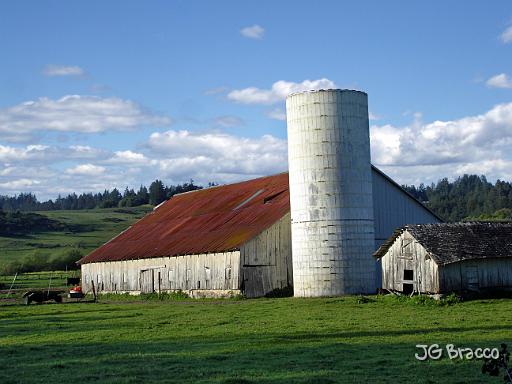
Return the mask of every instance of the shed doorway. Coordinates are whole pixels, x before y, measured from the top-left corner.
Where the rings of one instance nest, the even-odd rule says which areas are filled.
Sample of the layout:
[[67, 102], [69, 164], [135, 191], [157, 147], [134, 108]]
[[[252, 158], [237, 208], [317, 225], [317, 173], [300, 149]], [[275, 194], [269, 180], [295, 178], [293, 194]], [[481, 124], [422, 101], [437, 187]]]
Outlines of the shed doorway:
[[149, 269], [145, 270], [141, 270], [140, 273], [140, 289], [141, 293], [151, 293], [155, 292], [155, 287], [154, 270], [152, 269]]
[[478, 266], [476, 265], [468, 265], [470, 266], [466, 266], [466, 273], [467, 289], [470, 291], [478, 291], [479, 289], [479, 285]]

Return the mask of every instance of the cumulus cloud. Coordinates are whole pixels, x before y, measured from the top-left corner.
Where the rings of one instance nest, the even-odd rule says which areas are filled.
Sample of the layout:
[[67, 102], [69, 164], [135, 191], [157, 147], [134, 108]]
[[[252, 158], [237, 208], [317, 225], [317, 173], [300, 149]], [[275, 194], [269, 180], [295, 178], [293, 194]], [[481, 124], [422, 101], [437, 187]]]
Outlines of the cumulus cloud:
[[512, 88], [512, 79], [509, 78], [505, 73], [501, 73], [490, 78], [486, 81], [486, 85], [490, 87], [499, 88]]
[[230, 91], [227, 96], [228, 99], [239, 103], [248, 104], [273, 104], [284, 100], [289, 94], [308, 90], [327, 89], [336, 88], [336, 84], [332, 81], [326, 78], [315, 80], [305, 80], [300, 83], [291, 82], [280, 80], [274, 83], [270, 89], [263, 89], [252, 87]]
[[52, 64], [45, 67], [42, 72], [46, 76], [51, 76], [49, 77], [58, 76], [81, 76], [85, 74], [85, 71], [81, 67], [77, 66], [52, 65]]
[[509, 26], [500, 36], [502, 42], [506, 44], [512, 42], [512, 26]]
[[81, 164], [75, 167], [69, 168], [65, 171], [68, 174], [72, 175], [95, 176], [103, 174], [106, 170], [105, 167], [99, 166], [92, 164]]
[[506, 103], [497, 105], [485, 113], [480, 115], [465, 117], [457, 120], [439, 121], [428, 123], [423, 122], [420, 114], [416, 114], [413, 123], [404, 127], [396, 127], [392, 125], [371, 126], [372, 162], [378, 166], [382, 166], [389, 170], [393, 168], [402, 172], [401, 180], [411, 182], [413, 178], [423, 178], [424, 182], [437, 180], [442, 177], [453, 177], [466, 173], [484, 173], [491, 178], [508, 177], [512, 176], [509, 170], [512, 165], [512, 159], [509, 153], [512, 142], [512, 103]]
[[286, 121], [286, 112], [281, 108], [275, 108], [267, 112], [266, 116], [272, 119], [283, 121]]
[[127, 150], [123, 151], [116, 151], [105, 163], [112, 164], [121, 164], [141, 166], [147, 165], [154, 164], [154, 162], [141, 153], [130, 151], [132, 150]]
[[30, 145], [22, 147], [9, 146], [0, 144], [0, 166], [2, 162], [10, 164], [15, 163], [29, 163], [33, 162], [42, 163], [48, 163], [56, 161], [75, 160], [83, 160], [90, 159], [99, 160], [108, 156], [108, 152], [97, 148], [93, 148], [89, 146], [74, 145], [66, 147], [62, 147], [43, 145]]
[[0, 188], [2, 188], [8, 190], [14, 190], [25, 189], [29, 187], [31, 187], [35, 185], [40, 184], [40, 182], [41, 181], [24, 178], [20, 178], [22, 179], [18, 179], [6, 182], [0, 182]]
[[15, 137], [19, 135], [29, 137], [33, 134], [42, 130], [66, 132], [97, 133], [112, 130], [131, 130], [141, 125], [164, 126], [171, 124], [168, 117], [155, 114], [145, 109], [133, 101], [116, 98], [104, 98], [92, 96], [69, 95], [56, 100], [48, 98], [40, 98], [34, 101], [29, 101], [4, 109], [0, 109], [0, 131], [4, 138]]
[[242, 29], [241, 28], [240, 32], [242, 36], [252, 39], [258, 39], [258, 40], [263, 38], [265, 33], [265, 29], [257, 24], [256, 24]]
[[192, 176], [196, 181], [206, 182], [210, 181], [227, 182], [281, 172], [287, 169], [287, 146], [286, 141], [269, 135], [265, 135], [259, 138], [246, 138], [220, 133], [197, 134], [185, 130], [179, 131], [172, 130], [162, 133], [155, 132], [149, 137], [148, 145], [153, 153], [166, 154], [159, 161], [160, 170], [168, 177], [177, 180], [182, 180]]

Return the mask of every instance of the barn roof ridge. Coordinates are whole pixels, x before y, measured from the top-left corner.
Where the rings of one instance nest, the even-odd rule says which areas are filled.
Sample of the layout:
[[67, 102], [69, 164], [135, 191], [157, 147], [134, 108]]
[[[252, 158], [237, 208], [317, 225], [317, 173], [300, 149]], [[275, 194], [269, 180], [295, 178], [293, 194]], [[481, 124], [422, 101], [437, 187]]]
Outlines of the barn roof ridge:
[[[259, 177], [235, 182], [216, 185], [211, 186], [204, 188], [188, 191], [183, 192], [174, 194], [171, 198], [175, 196], [180, 196], [182, 195], [196, 192], [207, 191], [217, 188], [221, 188], [230, 186], [234, 186], [238, 184], [242, 184], [253, 181], [256, 181], [260, 179], [269, 178], [276, 176], [278, 176], [284, 174], [288, 174], [288, 171], [284, 171], [277, 173], [273, 174], [264, 176], [259, 176]], [[170, 199], [166, 200], [167, 201]]]

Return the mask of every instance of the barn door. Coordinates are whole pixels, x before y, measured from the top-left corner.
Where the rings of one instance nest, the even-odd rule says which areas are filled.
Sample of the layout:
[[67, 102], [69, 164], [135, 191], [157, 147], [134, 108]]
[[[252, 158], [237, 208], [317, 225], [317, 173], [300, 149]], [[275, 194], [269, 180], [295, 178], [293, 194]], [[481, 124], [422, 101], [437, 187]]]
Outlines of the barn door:
[[146, 270], [141, 270], [140, 275], [140, 289], [141, 293], [152, 293], [155, 291], [154, 282], [154, 271], [153, 269], [150, 269]]
[[466, 266], [466, 275], [467, 289], [471, 291], [478, 291], [479, 289], [479, 285], [478, 266], [476, 265], [468, 265], [470, 266]]

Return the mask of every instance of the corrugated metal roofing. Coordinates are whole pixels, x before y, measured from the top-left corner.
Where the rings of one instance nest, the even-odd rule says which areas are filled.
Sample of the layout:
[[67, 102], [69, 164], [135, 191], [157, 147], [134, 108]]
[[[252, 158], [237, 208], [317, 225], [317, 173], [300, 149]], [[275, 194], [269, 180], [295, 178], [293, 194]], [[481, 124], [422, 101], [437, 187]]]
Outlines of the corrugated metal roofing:
[[96, 262], [125, 260], [234, 250], [269, 227], [289, 212], [288, 172], [276, 175], [255, 179], [239, 183], [209, 188], [176, 195], [167, 201], [116, 237], [80, 260], [81, 264]]
[[[276, 175], [175, 195], [119, 235], [80, 260], [80, 263], [126, 260], [235, 250], [273, 224], [290, 211], [288, 172]], [[407, 196], [437, 217], [436, 215], [381, 171], [372, 165], [372, 172], [381, 174]]]

